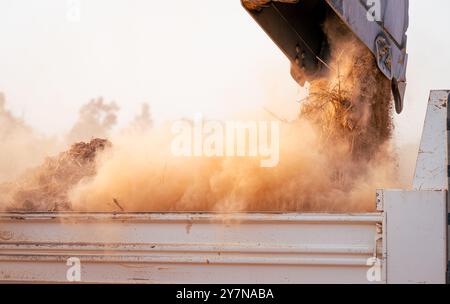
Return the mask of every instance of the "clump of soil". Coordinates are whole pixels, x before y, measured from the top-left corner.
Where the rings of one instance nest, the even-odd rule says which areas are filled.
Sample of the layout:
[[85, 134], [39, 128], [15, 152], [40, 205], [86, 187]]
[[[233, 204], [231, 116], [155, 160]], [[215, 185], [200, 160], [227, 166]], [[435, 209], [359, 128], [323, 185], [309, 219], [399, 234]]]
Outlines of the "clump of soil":
[[72, 145], [68, 151], [61, 153], [57, 156], [47, 158], [41, 166], [29, 170], [15, 181], [0, 185], [0, 199], [2, 204], [7, 206], [7, 211], [72, 211], [71, 204], [67, 196], [69, 189], [79, 183], [82, 179], [96, 175], [96, 164], [95, 160], [99, 153], [112, 146], [108, 140], [102, 139], [94, 139], [87, 143], [82, 142]]

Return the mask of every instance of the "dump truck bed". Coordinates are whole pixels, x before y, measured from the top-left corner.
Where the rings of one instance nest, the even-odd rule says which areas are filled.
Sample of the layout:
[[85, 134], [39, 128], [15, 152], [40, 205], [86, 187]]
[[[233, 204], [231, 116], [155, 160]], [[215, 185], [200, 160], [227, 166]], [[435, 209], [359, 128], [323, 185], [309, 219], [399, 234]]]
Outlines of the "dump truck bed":
[[378, 196], [379, 213], [356, 214], [130, 214], [34, 213], [30, 214], [16, 213], [0, 214], [0, 283], [251, 283], [255, 284], [268, 283], [445, 283], [447, 263], [447, 191], [379, 191]]
[[376, 254], [376, 243], [377, 225], [381, 225], [382, 217], [380, 213], [351, 215], [311, 214], [238, 214], [230, 215], [208, 214], [88, 214], [75, 213], [57, 214], [44, 213], [22, 214], [0, 214], [0, 282], [67, 282], [66, 274], [69, 267], [66, 262], [71, 256], [81, 260], [82, 281], [86, 283], [240, 283], [328, 283], [332, 282], [351, 283], [366, 283], [367, 260]]

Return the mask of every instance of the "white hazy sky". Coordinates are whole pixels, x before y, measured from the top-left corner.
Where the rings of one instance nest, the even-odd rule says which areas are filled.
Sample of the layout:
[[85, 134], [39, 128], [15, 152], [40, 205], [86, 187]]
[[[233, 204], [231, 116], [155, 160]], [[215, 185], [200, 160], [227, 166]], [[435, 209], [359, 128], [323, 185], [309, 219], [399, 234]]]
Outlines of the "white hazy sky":
[[[100, 96], [117, 102], [121, 108], [120, 124], [126, 124], [139, 110], [143, 102], [151, 103], [154, 117], [160, 120], [172, 119], [201, 112], [210, 117], [220, 118], [245, 109], [267, 107], [281, 116], [292, 117], [297, 111], [298, 105], [295, 101], [300, 91], [289, 75], [289, 64], [280, 51], [242, 8], [239, 0], [164, 0], [81, 0], [81, 17], [79, 22], [70, 22], [67, 18], [67, 0], [0, 0], [0, 90], [7, 96], [7, 107], [40, 131], [47, 133], [60, 133], [68, 130], [76, 120], [79, 107], [94, 97]], [[446, 0], [410, 0], [410, 9], [408, 89], [405, 112], [397, 118], [397, 138], [402, 142], [416, 142], [420, 136], [429, 90], [450, 88], [450, 2]]]

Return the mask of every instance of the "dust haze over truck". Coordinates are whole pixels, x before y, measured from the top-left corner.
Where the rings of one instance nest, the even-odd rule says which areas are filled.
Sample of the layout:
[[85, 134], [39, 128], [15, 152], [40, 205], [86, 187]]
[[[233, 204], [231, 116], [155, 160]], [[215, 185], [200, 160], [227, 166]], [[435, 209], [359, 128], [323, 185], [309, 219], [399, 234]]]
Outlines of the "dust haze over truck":
[[322, 26], [325, 20], [330, 17], [339, 19], [346, 29], [354, 33], [358, 38], [371, 52], [375, 57], [380, 72], [391, 81], [392, 89], [397, 113], [402, 113], [406, 86], [406, 72], [408, 57], [406, 52], [409, 4], [409, 0], [267, 0], [241, 0], [246, 9], [289, 59], [291, 63], [291, 75], [302, 87], [306, 81], [311, 81], [321, 76], [329, 68], [330, 50], [327, 39]]

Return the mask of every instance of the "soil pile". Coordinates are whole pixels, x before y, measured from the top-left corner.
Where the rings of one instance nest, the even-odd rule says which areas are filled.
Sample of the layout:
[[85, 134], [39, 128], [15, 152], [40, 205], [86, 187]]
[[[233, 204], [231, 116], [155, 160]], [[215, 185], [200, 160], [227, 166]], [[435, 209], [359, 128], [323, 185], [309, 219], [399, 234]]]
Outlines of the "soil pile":
[[107, 148], [111, 147], [111, 143], [103, 139], [94, 139], [87, 143], [81, 142], [73, 145], [68, 151], [61, 153], [57, 156], [47, 158], [41, 166], [29, 170], [15, 181], [0, 185], [1, 192], [0, 196], [3, 203], [8, 211], [70, 211], [72, 208], [67, 196], [69, 190], [84, 178], [96, 175], [96, 156]]

